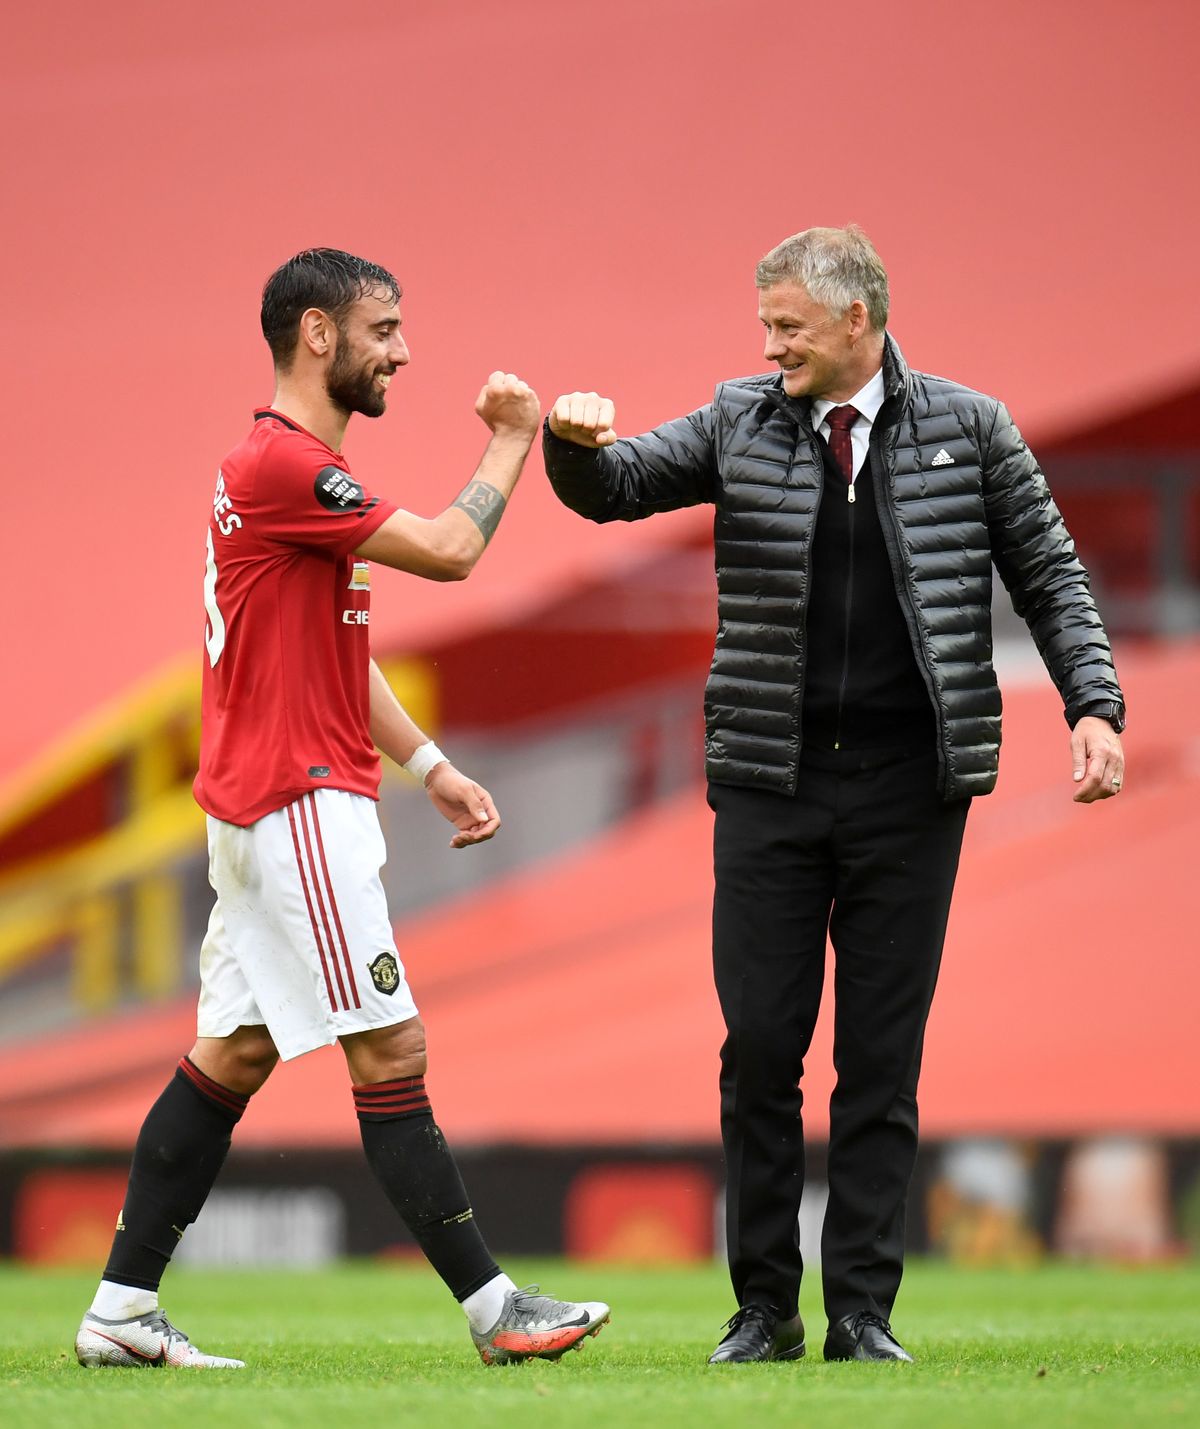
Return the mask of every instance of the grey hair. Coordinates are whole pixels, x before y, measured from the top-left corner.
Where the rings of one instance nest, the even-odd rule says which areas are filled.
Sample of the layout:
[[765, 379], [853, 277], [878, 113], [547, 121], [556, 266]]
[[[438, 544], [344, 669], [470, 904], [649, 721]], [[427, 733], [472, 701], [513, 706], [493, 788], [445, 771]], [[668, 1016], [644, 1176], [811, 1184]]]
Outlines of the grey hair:
[[856, 299], [865, 304], [872, 328], [881, 332], [886, 328], [889, 309], [888, 275], [869, 237], [855, 224], [843, 228], [811, 228], [784, 239], [757, 263], [755, 275], [756, 286], [761, 289], [789, 282], [801, 285], [812, 299], [826, 307], [834, 317], [841, 317]]

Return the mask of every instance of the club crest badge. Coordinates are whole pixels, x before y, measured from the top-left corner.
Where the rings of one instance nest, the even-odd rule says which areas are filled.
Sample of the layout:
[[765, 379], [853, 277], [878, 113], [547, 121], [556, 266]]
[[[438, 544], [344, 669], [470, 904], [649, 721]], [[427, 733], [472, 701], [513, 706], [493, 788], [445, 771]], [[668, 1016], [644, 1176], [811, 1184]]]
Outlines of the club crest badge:
[[370, 567], [368, 561], [354, 561], [350, 581], [347, 589], [354, 590], [370, 590]]
[[399, 985], [400, 980], [397, 962], [395, 956], [389, 952], [383, 952], [368, 966], [375, 988], [385, 995], [392, 995]]

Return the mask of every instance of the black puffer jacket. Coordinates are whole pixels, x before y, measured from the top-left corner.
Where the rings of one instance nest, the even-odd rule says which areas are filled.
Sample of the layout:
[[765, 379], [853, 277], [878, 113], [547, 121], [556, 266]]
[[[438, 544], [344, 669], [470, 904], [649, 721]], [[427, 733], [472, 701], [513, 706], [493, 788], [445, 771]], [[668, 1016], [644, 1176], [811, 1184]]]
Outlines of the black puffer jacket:
[[[937, 717], [941, 790], [945, 799], [988, 793], [997, 781], [1001, 699], [992, 663], [991, 604], [993, 562], [1030, 630], [1060, 693], [1071, 725], [1093, 705], [1123, 699], [1085, 572], [1039, 468], [1002, 403], [947, 380], [910, 371], [889, 335], [884, 354], [885, 399], [871, 432], [870, 471], [897, 592]], [[810, 548], [824, 477], [819, 441], [811, 426], [809, 400], [787, 398], [777, 373], [720, 383], [710, 406], [597, 452], [545, 436], [546, 469], [563, 503], [594, 521], [629, 520], [704, 502], [714, 503], [718, 607], [716, 646], [705, 697], [707, 774], [714, 781], [793, 793], [801, 744]]]

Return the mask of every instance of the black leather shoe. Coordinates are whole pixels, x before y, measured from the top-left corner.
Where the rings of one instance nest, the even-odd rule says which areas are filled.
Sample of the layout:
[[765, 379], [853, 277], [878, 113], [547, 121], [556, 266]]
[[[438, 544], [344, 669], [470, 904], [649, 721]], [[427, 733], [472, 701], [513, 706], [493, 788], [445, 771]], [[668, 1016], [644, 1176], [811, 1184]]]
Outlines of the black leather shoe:
[[873, 1312], [859, 1311], [841, 1318], [829, 1328], [824, 1347], [824, 1358], [828, 1361], [857, 1360], [913, 1362], [913, 1357], [907, 1353], [895, 1338], [887, 1321]]
[[774, 1306], [751, 1303], [738, 1310], [727, 1323], [727, 1333], [709, 1358], [711, 1364], [800, 1359], [805, 1354], [804, 1327], [799, 1315], [785, 1321], [779, 1321]]

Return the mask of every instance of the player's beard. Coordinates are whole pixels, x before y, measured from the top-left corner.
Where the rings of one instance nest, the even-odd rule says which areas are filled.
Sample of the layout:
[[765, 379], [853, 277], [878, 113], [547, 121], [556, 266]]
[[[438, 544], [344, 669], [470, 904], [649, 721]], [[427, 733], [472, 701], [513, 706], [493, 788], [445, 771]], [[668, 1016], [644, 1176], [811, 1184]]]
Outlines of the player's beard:
[[349, 346], [343, 338], [339, 342], [326, 379], [327, 392], [331, 400], [347, 414], [357, 413], [374, 418], [380, 417], [386, 411], [386, 394], [376, 383], [377, 371], [356, 366], [349, 350]]

